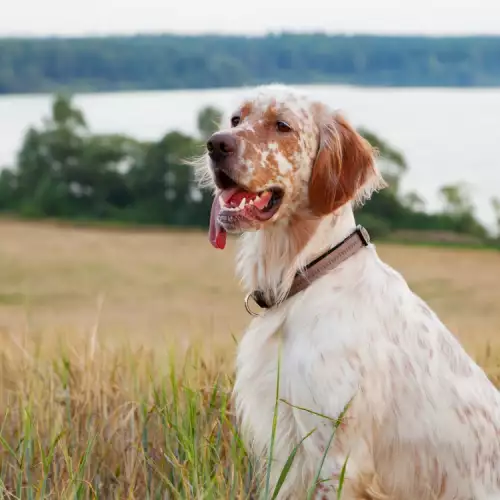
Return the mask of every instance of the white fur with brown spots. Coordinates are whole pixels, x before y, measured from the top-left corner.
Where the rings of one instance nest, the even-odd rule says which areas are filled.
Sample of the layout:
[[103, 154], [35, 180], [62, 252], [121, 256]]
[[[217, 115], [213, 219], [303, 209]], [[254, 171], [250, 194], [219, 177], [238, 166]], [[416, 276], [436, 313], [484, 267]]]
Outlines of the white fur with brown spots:
[[[278, 357], [281, 351], [280, 398], [271, 480], [272, 488], [294, 446], [310, 431], [315, 430], [301, 446], [280, 494], [279, 499], [305, 499], [332, 433], [332, 421], [297, 407], [336, 419], [350, 400], [351, 405], [329, 448], [320, 477], [326, 481], [315, 491], [318, 499], [336, 498], [335, 490], [342, 466], [348, 457], [343, 499], [444, 500], [500, 500], [500, 394], [430, 307], [411, 291], [403, 277], [380, 259], [374, 245], [369, 245], [300, 293], [252, 320], [239, 345], [234, 393], [238, 417], [244, 437], [253, 452], [264, 457], [268, 455], [275, 403]], [[233, 124], [220, 131], [235, 139], [230, 156], [221, 167], [232, 180], [216, 181], [214, 162], [208, 155], [198, 164], [201, 181], [213, 187], [216, 199], [228, 186], [250, 198], [272, 186], [279, 187], [279, 206], [270, 219], [259, 216], [257, 208], [245, 211], [234, 208], [228, 217], [218, 217], [221, 207], [215, 206], [214, 220], [218, 231], [241, 232], [237, 269], [247, 292], [259, 288], [283, 299], [297, 270], [347, 236], [355, 227], [353, 205], [384, 185], [375, 166], [373, 151], [341, 116], [302, 93], [285, 86], [273, 85], [256, 88], [235, 110]], [[284, 120], [288, 127], [276, 126], [276, 120]]]

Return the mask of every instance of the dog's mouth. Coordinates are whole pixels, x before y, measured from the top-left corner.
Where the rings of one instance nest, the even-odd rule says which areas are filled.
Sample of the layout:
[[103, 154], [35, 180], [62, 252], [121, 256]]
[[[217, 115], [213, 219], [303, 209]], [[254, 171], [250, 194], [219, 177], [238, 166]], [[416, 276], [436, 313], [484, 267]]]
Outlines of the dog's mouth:
[[234, 185], [218, 191], [213, 202], [210, 223], [210, 242], [216, 248], [221, 249], [225, 248], [227, 231], [240, 231], [245, 229], [258, 227], [262, 223], [270, 220], [277, 212], [283, 200], [284, 190], [278, 187], [273, 187], [257, 192], [250, 191], [238, 185]]

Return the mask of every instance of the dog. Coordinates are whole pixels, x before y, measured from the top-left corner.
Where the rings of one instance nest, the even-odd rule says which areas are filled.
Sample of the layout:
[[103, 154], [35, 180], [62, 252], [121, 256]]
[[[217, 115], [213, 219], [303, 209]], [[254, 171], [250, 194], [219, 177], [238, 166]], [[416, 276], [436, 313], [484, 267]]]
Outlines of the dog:
[[[365, 229], [355, 223], [354, 208], [386, 185], [376, 165], [376, 153], [341, 113], [301, 91], [282, 84], [255, 87], [206, 143], [206, 151], [195, 167], [199, 184], [214, 191], [209, 238], [214, 248], [224, 249], [228, 233], [240, 234], [237, 271], [248, 294], [245, 303], [253, 318], [238, 347], [234, 393], [235, 410], [245, 443], [256, 457], [267, 461], [268, 491], [274, 492], [286, 462], [295, 450], [295, 457], [276, 498], [280, 499], [333, 498], [355, 499], [434, 500], [500, 500], [500, 394], [430, 307], [411, 290], [401, 275], [380, 259]], [[272, 432], [275, 415], [277, 419], [274, 437]]]

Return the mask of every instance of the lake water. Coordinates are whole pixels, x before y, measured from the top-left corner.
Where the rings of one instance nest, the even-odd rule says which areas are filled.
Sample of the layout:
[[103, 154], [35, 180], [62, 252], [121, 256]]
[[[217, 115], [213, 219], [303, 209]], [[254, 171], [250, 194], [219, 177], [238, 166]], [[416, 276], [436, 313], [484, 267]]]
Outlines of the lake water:
[[[500, 89], [379, 89], [333, 86], [308, 86], [307, 90], [337, 109], [341, 109], [356, 126], [366, 126], [401, 150], [409, 162], [409, 171], [403, 182], [403, 190], [416, 190], [425, 200], [430, 210], [440, 206], [437, 194], [439, 187], [448, 183], [465, 182], [469, 184], [477, 214], [484, 223], [491, 227], [494, 219], [490, 203], [491, 196], [500, 196]], [[244, 89], [218, 89], [202, 91], [174, 91], [75, 95], [75, 102], [83, 111], [92, 130], [96, 132], [119, 132], [146, 139], [156, 139], [173, 129], [195, 134], [197, 113], [205, 105], [214, 105], [228, 111], [244, 92]], [[0, 96], [0, 166], [12, 164], [24, 133], [29, 126], [40, 124], [43, 117], [48, 115], [51, 102], [50, 95], [18, 96]]]

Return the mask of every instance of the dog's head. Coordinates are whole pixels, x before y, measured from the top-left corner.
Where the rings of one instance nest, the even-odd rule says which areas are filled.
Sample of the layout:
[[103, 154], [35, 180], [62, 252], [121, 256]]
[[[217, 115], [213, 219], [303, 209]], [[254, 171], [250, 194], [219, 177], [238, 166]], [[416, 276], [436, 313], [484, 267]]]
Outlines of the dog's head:
[[375, 167], [374, 152], [370, 146], [341, 115], [329, 110], [327, 106], [285, 86], [271, 85], [257, 88], [254, 95], [242, 101], [229, 118], [227, 126], [211, 136], [206, 145], [207, 151], [198, 173], [201, 183], [212, 187], [215, 193], [210, 222], [210, 241], [217, 248], [225, 248], [226, 232], [238, 232], [260, 229], [268, 225], [290, 220], [291, 216], [320, 217], [332, 213], [351, 201], [361, 201], [384, 184]]

